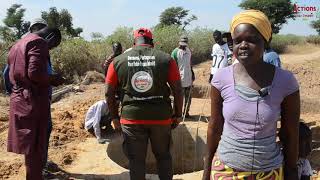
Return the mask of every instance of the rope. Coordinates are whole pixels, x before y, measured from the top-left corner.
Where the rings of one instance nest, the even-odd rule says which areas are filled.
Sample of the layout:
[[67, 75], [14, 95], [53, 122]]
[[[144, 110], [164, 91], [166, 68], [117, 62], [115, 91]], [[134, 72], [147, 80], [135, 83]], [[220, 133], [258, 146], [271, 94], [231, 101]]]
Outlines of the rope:
[[[182, 153], [181, 162], [182, 174], [184, 174], [184, 136], [183, 138], [184, 134], [182, 132], [182, 130], [180, 130], [180, 134], [182, 134], [181, 136], [182, 140], [181, 143], [182, 141], [182, 147], [181, 145], [182, 149], [181, 151], [182, 151], [181, 155]], [[182, 125], [184, 125], [183, 123]]]
[[[204, 104], [203, 105], [202, 110], [200, 114], [199, 118], [197, 122], [196, 134], [195, 139], [195, 143], [194, 158], [194, 162], [193, 171], [195, 171], [196, 166], [197, 162], [197, 158], [196, 160], [197, 154], [197, 150], [198, 138], [200, 121], [202, 117], [203, 116], [204, 116], [203, 110], [204, 112], [204, 107], [205, 107], [208, 101], [207, 97], [209, 96], [209, 91], [208, 87], [205, 94], [205, 97], [206, 99]], [[180, 130], [179, 135], [180, 133], [182, 146], [181, 153], [182, 157], [181, 158], [181, 162], [182, 174], [186, 173], [185, 172], [184, 165], [184, 136], [182, 132], [182, 130]], [[186, 105], [184, 109], [183, 116], [183, 120], [181, 124], [181, 125], [185, 125], [185, 119], [186, 111], [186, 107], [188, 107], [189, 103], [189, 99], [191, 98], [191, 94], [192, 92], [193, 86], [191, 86], [190, 89], [188, 96]], [[208, 123], [208, 119], [206, 117], [206, 119]]]
[[[179, 133], [182, 139], [181, 140], [182, 145], [181, 148], [182, 146], [181, 154], [182, 156], [181, 161], [182, 173], [186, 172], [185, 171], [184, 166], [184, 138], [183, 138], [184, 136], [182, 132], [181, 131], [180, 129], [180, 133]], [[184, 121], [185, 122], [186, 109], [189, 105], [189, 101], [190, 103], [189, 99], [191, 98], [191, 94], [193, 87], [192, 85], [191, 85], [187, 100], [188, 101], [183, 103], [187, 103], [184, 106], [183, 119], [181, 125], [185, 125]]]
[[201, 123], [199, 123], [202, 117], [203, 114], [204, 116], [203, 110], [204, 112], [204, 107], [205, 107], [208, 101], [207, 96], [208, 98], [209, 93], [209, 89], [207, 89], [206, 92], [206, 96], [205, 96], [206, 98], [205, 103], [203, 105], [202, 110], [197, 123], [196, 134], [195, 139], [195, 143], [194, 158], [194, 163], [193, 172], [194, 172], [196, 168], [196, 164], [198, 161], [197, 157], [196, 159], [197, 155], [197, 148], [198, 140], [199, 124]]

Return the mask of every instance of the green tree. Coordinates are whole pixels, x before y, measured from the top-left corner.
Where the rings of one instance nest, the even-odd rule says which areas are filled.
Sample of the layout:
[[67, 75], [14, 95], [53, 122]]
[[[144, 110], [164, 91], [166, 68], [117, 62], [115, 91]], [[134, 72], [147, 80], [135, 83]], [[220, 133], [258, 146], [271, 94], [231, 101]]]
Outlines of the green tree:
[[98, 32], [92, 32], [90, 36], [91, 36], [92, 40], [97, 41], [101, 41], [104, 37], [104, 35], [102, 33]]
[[192, 22], [192, 21], [197, 20], [197, 17], [194, 15], [187, 17], [189, 13], [189, 10], [187, 10], [181, 7], [171, 7], [166, 9], [161, 13], [160, 17], [160, 21], [159, 25], [160, 27], [165, 26], [175, 25], [182, 26], [182, 29], [186, 29], [184, 28]]
[[239, 8], [240, 7], [243, 9], [254, 9], [259, 10], [265, 13], [271, 22], [273, 33], [278, 34], [283, 24], [287, 23], [287, 20], [291, 18], [294, 19], [294, 16], [293, 5], [290, 0], [243, 0], [241, 4], [240, 2]]
[[30, 22], [26, 21], [24, 21], [24, 14], [25, 10], [24, 7], [23, 9], [21, 4], [14, 4], [8, 9], [7, 10], [7, 14], [4, 20], [3, 19], [4, 26], [0, 27], [0, 33], [2, 40], [7, 41], [13, 41], [17, 39], [20, 39], [22, 35], [28, 32], [28, 29], [30, 25]]
[[314, 21], [312, 21], [310, 25], [311, 25], [311, 27], [317, 31], [320, 36], [320, 17], [318, 20]]
[[0, 26], [0, 38], [2, 42], [11, 43], [9, 42], [14, 42], [16, 39], [17, 41], [17, 39], [14, 32], [10, 28], [6, 26], [2, 26], [1, 28]]
[[126, 49], [127, 49], [133, 46], [133, 28], [122, 26], [118, 27], [114, 30], [112, 34], [106, 37], [106, 40], [107, 44], [111, 45], [112, 43], [117, 41], [121, 43], [123, 48]]
[[56, 7], [52, 7], [47, 11], [42, 11], [41, 13], [41, 17], [45, 20], [46, 20], [49, 26], [53, 27], [57, 27], [61, 30], [65, 31], [67, 35], [71, 36], [72, 37], [76, 37], [80, 36], [80, 33], [83, 32], [83, 29], [78, 27], [79, 28], [74, 28], [73, 25], [72, 21], [73, 19], [71, 14], [65, 9], [63, 9], [59, 12]]

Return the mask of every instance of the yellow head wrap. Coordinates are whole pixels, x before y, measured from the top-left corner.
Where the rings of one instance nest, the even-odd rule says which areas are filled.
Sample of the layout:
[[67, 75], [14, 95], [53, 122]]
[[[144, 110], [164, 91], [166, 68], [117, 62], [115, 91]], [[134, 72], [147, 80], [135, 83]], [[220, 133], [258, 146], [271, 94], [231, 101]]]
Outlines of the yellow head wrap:
[[230, 27], [230, 31], [233, 37], [234, 35], [234, 31], [236, 27], [240, 24], [250, 24], [254, 26], [260, 33], [263, 36], [267, 42], [270, 40], [272, 32], [271, 25], [271, 24], [268, 18], [263, 12], [256, 10], [246, 10], [233, 17]]

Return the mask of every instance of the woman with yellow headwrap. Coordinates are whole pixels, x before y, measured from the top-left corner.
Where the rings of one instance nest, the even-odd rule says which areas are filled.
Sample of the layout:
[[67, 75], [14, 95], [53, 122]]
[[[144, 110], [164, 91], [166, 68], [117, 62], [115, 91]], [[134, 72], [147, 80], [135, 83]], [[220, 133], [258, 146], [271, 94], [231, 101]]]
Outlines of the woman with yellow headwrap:
[[[222, 69], [216, 73], [211, 82], [211, 119], [208, 125], [207, 139], [208, 149], [208, 155], [206, 160], [203, 179], [207, 180], [212, 179], [250, 179], [279, 180], [283, 179], [294, 180], [298, 179], [297, 174], [296, 164], [298, 156], [298, 125], [300, 113], [299, 85], [291, 72], [276, 67], [270, 64], [263, 62], [263, 53], [265, 48], [271, 37], [272, 32], [270, 23], [268, 19], [262, 12], [255, 10], [248, 10], [238, 14], [233, 18], [230, 29], [233, 39], [233, 52], [239, 63], [233, 65]], [[284, 136], [282, 152], [276, 141], [277, 121], [281, 114], [281, 130]]]

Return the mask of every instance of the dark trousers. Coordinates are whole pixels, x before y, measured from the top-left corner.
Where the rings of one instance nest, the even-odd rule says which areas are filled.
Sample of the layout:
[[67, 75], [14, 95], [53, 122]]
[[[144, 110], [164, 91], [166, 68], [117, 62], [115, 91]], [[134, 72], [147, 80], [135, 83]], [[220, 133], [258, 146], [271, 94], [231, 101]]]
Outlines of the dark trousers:
[[183, 87], [184, 104], [183, 109], [183, 114], [189, 114], [189, 113], [191, 102], [192, 96], [191, 98], [192, 92], [191, 93], [192, 89], [190, 85], [189, 87]]
[[172, 159], [170, 151], [171, 139], [171, 125], [123, 125], [122, 123], [122, 128], [124, 140], [123, 145], [123, 150], [129, 161], [130, 179], [133, 180], [145, 180], [145, 162], [147, 151], [148, 144], [148, 140], [150, 139], [152, 150], [157, 161], [158, 177], [159, 175], [160, 180], [172, 180], [173, 176]]
[[[107, 138], [107, 136], [113, 133], [114, 133], [113, 127], [111, 125], [111, 118], [108, 116], [102, 116], [100, 121], [100, 125], [101, 137], [103, 138]], [[91, 135], [96, 136], [94, 130], [92, 126], [88, 131]]]
[[44, 158], [43, 153], [32, 153], [25, 155], [25, 159], [26, 173], [26, 180], [43, 180], [42, 171], [44, 162]]
[[[46, 166], [48, 159], [48, 153], [49, 143], [50, 137], [52, 130], [52, 124], [51, 111], [49, 111], [49, 119], [48, 123], [47, 136], [47, 140], [46, 149], [44, 161], [44, 167]], [[50, 109], [50, 106], [49, 107]]]

